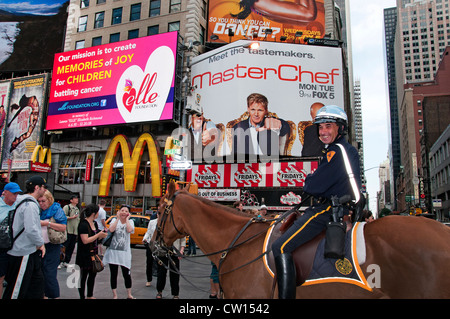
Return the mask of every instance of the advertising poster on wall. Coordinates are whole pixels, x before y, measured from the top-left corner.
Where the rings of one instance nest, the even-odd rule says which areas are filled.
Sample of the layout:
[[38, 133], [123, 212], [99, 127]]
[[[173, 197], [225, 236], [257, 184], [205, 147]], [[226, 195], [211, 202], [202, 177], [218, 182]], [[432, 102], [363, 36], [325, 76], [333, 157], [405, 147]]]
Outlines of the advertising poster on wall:
[[43, 112], [43, 106], [46, 100], [47, 74], [37, 76], [27, 77], [16, 79], [11, 81], [10, 99], [9, 99], [3, 138], [2, 139], [2, 170], [8, 169], [8, 160], [11, 160], [11, 170], [28, 170], [31, 157], [35, 147], [40, 143]]
[[150, 121], [173, 119], [174, 80], [177, 43], [178, 36], [177, 32], [166, 33], [67, 52], [55, 55], [46, 129], [53, 130]]
[[[263, 38], [269, 41], [274, 41], [279, 42], [281, 37], [285, 37], [284, 41], [291, 43], [299, 43], [300, 40], [306, 38], [323, 38], [325, 29], [325, 17], [324, 0], [289, 0], [285, 1], [277, 0], [210, 0], [209, 5], [208, 36], [210, 40], [212, 35], [219, 37], [215, 42], [229, 42], [244, 39]], [[271, 33], [265, 33], [268, 28]], [[233, 35], [229, 36], [230, 29]], [[301, 36], [295, 37], [300, 34], [297, 32], [301, 32]]]
[[10, 81], [6, 81], [4, 82], [0, 82], [0, 131], [1, 135], [0, 140], [0, 146], [2, 145], [1, 142], [3, 136], [5, 135], [4, 130], [6, 121], [6, 117], [8, 110], [9, 92], [10, 85]]
[[[321, 156], [323, 147], [317, 136], [317, 131], [312, 121], [316, 111], [324, 105], [335, 105], [344, 108], [343, 76], [341, 50], [337, 48], [266, 42], [261, 42], [258, 49], [246, 48], [250, 41], [240, 40], [194, 58], [191, 64], [191, 93], [188, 97], [187, 107], [202, 109], [204, 118], [210, 120], [206, 127], [216, 127], [221, 134], [221, 140], [216, 145], [216, 154], [230, 156], [231, 160], [227, 157], [227, 163], [235, 162], [240, 154], [277, 156]], [[206, 146], [203, 151], [204, 160], [210, 153]], [[305, 151], [315, 147], [315, 152]]]
[[61, 52], [61, 45], [64, 40], [68, 12], [69, 0], [29, 0], [25, 1], [9, 0], [0, 0], [0, 71], [15, 72], [22, 70], [28, 70], [51, 69], [55, 53]]

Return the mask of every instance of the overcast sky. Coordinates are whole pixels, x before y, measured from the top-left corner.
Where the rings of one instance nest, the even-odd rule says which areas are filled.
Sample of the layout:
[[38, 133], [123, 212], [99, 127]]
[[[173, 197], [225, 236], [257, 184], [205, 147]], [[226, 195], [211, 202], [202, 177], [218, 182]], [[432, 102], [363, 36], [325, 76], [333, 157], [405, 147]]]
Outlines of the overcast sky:
[[[352, 45], [354, 78], [361, 80], [361, 95], [363, 126], [364, 150], [364, 164], [366, 170], [379, 165], [388, 158], [389, 137], [388, 128], [388, 104], [384, 44], [384, 28], [383, 9], [396, 6], [396, 0], [378, 0], [374, 1], [358, 0], [350, 0]], [[376, 193], [380, 188], [377, 168], [366, 171], [367, 187], [370, 197], [370, 208], [372, 212], [376, 212]]]

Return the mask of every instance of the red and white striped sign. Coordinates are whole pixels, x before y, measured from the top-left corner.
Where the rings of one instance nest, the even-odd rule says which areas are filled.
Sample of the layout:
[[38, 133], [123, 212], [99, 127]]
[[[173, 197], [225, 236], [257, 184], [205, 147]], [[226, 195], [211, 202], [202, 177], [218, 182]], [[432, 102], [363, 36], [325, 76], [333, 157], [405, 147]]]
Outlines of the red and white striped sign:
[[304, 182], [307, 175], [315, 171], [318, 165], [318, 161], [297, 161], [299, 162], [257, 163], [231, 164], [216, 164], [194, 165], [192, 169], [186, 172], [186, 181], [198, 183], [198, 187], [204, 188], [216, 187], [300, 187], [304, 186]]

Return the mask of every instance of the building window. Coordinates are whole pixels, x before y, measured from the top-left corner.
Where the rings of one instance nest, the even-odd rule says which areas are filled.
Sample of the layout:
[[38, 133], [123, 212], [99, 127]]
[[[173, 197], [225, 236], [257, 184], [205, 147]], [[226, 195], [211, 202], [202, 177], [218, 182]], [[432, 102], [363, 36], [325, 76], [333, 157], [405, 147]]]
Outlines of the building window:
[[97, 0], [97, 4], [99, 4], [106, 3], [106, 0]]
[[168, 30], [169, 32], [174, 31], [179, 31], [180, 29], [180, 23], [178, 20], [177, 22], [173, 22], [168, 24]]
[[150, 5], [150, 11], [149, 16], [151, 17], [160, 15], [161, 1], [162, 0], [151, 0]]
[[112, 19], [111, 23], [112, 25], [119, 24], [122, 22], [122, 7], [118, 8], [113, 9], [112, 14]]
[[202, 9], [202, 17], [206, 18], [207, 16], [207, 5], [205, 0], [203, 0], [202, 3], [203, 5], [201, 11]]
[[59, 166], [58, 183], [61, 184], [80, 184], [84, 183], [85, 172], [86, 160], [86, 153], [80, 154], [75, 154], [71, 153], [61, 158], [60, 168]]
[[134, 39], [139, 37], [139, 29], [135, 29], [133, 30], [129, 30], [128, 33], [128, 39]]
[[87, 16], [83, 16], [79, 17], [78, 33], [79, 32], [81, 32], [86, 31], [87, 27], [88, 16], [86, 15]]
[[94, 29], [103, 27], [104, 25], [104, 11], [103, 11], [95, 14], [95, 18]]
[[131, 5], [130, 16], [130, 21], [140, 20], [141, 8], [141, 3], [137, 3], [139, 4], [135, 4]]
[[80, 49], [85, 48], [85, 40], [79, 40], [81, 41], [77, 41], [75, 45], [75, 49]]
[[80, 5], [81, 8], [85, 8], [89, 7], [89, 0], [81, 0]]
[[120, 33], [113, 33], [115, 34], [110, 34], [110, 38], [109, 43], [112, 43], [120, 41]]
[[94, 37], [92, 40], [92, 46], [97, 46], [102, 44], [102, 36], [98, 36], [100, 37]]
[[173, 13], [181, 11], [181, 0], [170, 0], [170, 11], [168, 12]]
[[148, 37], [150, 35], [155, 35], [159, 33], [159, 25], [155, 25], [153, 26], [149, 26], [147, 32]]

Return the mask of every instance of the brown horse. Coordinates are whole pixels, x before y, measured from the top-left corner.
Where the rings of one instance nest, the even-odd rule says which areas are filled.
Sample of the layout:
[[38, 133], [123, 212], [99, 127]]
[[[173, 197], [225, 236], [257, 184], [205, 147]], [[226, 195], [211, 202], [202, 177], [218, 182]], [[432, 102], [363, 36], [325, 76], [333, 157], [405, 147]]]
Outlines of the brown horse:
[[[364, 231], [366, 242], [366, 261], [360, 268], [366, 279], [375, 275], [379, 276], [377, 284], [373, 289], [365, 289], [353, 284], [336, 282], [299, 286], [297, 290], [297, 298], [450, 298], [450, 277], [447, 273], [450, 266], [450, 229], [438, 222], [420, 217], [394, 216], [386, 217], [366, 225]], [[158, 227], [153, 239], [169, 246], [177, 239], [189, 234], [213, 263], [219, 266], [220, 283], [225, 298], [268, 298], [272, 297], [274, 280], [265, 267], [262, 256], [266, 232], [270, 227], [270, 223], [255, 222], [244, 228], [254, 216], [248, 215], [201, 198], [184, 191], [178, 191], [174, 197], [175, 185], [169, 185], [167, 194], [160, 200]], [[228, 250], [231, 244], [235, 248]]]

